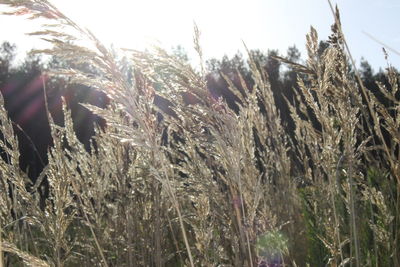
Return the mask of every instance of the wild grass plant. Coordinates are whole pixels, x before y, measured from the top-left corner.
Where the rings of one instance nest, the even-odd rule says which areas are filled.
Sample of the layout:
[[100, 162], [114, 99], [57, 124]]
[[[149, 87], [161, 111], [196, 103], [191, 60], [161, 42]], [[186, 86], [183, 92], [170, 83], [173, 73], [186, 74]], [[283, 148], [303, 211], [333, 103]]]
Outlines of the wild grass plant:
[[[243, 266], [399, 266], [399, 178], [399, 116], [398, 73], [389, 65], [387, 75], [389, 87], [379, 83], [380, 95], [387, 99], [383, 103], [375, 92], [370, 92], [363, 86], [356, 68], [351, 65], [337, 10], [329, 47], [321, 54], [317, 33], [313, 28], [307, 38], [308, 59], [305, 65], [284, 61], [298, 71], [298, 86], [292, 89], [297, 99], [287, 99], [295, 126], [295, 133], [287, 133], [277, 108], [267, 73], [249, 52], [249, 68], [255, 85], [250, 87], [238, 73], [240, 88], [225, 75], [231, 91], [237, 98], [238, 110], [233, 110], [224, 99], [212, 97], [207, 87], [203, 65], [197, 70], [187, 63], [159, 48], [146, 52], [125, 50], [134, 68], [129, 76], [112, 54], [90, 31], [81, 28], [46, 1], [0, 1], [11, 8], [10, 14], [47, 19], [43, 29], [31, 34], [42, 36], [51, 44], [52, 48], [36, 52], [58, 57], [67, 63], [65, 68], [47, 70], [49, 75], [67, 79], [72, 83], [84, 84], [103, 92], [111, 99], [110, 104], [104, 109], [85, 104], [86, 108], [105, 119], [106, 128], [97, 127], [88, 151], [76, 136], [70, 110], [63, 104], [64, 120], [62, 125], [57, 125], [48, 111], [53, 144], [48, 151], [48, 164], [34, 184], [19, 167], [18, 139], [2, 102], [0, 108], [2, 160], [0, 166], [0, 266]], [[39, 188], [45, 178], [49, 184], [49, 196], [41, 206]], [[195, 47], [202, 62], [199, 32], [195, 29]], [[163, 98], [169, 106], [161, 108], [153, 103], [156, 96]]]

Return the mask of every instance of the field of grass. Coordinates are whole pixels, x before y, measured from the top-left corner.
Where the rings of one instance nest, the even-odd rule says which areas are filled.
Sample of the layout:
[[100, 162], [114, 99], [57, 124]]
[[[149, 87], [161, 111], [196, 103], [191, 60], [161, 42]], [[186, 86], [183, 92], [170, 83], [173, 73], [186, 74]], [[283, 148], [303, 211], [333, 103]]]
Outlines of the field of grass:
[[[2, 158], [0, 162], [0, 266], [308, 266], [400, 266], [400, 109], [397, 71], [389, 66], [387, 70], [387, 85], [379, 84], [380, 92], [372, 92], [364, 87], [343, 36], [337, 10], [329, 47], [321, 54], [317, 32], [312, 27], [306, 39], [308, 52], [307, 64], [301, 65], [280, 59], [298, 72], [297, 86], [293, 88], [294, 100], [287, 100], [296, 129], [291, 134], [286, 131], [275, 102], [267, 74], [249, 54], [249, 67], [254, 86], [249, 87], [238, 73], [240, 89], [226, 77], [232, 94], [237, 97], [239, 110], [232, 110], [224, 99], [215, 99], [206, 87], [204, 65], [194, 67], [161, 49], [155, 48], [149, 52], [126, 51], [134, 70], [129, 77], [116, 60], [111, 50], [102, 45], [89, 31], [81, 28], [46, 1], [21, 0], [17, 1], [0, 0], [15, 9], [14, 15], [23, 14], [49, 19], [53, 25], [35, 33], [48, 39], [53, 48], [38, 52], [56, 56], [66, 62], [66, 68], [50, 70], [48, 74], [103, 91], [111, 100], [105, 109], [86, 104], [86, 108], [105, 119], [107, 127], [97, 128], [89, 152], [76, 137], [70, 112], [64, 104], [64, 125], [56, 125], [48, 111], [53, 145], [48, 151], [48, 164], [34, 184], [20, 168], [18, 142], [1, 97], [0, 110], [0, 125]], [[44, 204], [40, 204], [39, 186], [43, 178], [49, 181], [49, 195]], [[168, 109], [161, 109], [153, 103], [156, 94], [170, 103]], [[195, 26], [195, 48], [201, 60], [202, 54], [198, 31]]]

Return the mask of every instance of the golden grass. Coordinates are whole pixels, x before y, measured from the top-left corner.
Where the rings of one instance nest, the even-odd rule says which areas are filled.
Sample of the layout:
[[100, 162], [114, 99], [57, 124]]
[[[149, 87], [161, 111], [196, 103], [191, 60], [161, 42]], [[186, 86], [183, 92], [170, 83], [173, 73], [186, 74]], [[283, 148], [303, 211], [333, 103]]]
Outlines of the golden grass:
[[[249, 53], [249, 68], [255, 85], [250, 89], [239, 73], [240, 89], [225, 76], [231, 91], [240, 101], [238, 113], [231, 109], [223, 99], [214, 99], [207, 89], [204, 66], [200, 72], [158, 47], [151, 52], [127, 51], [134, 68], [131, 81], [124, 73], [110, 50], [103, 46], [91, 32], [81, 28], [46, 1], [0, 1], [14, 8], [12, 15], [26, 14], [49, 19], [53, 26], [46, 26], [35, 34], [45, 37], [54, 47], [40, 52], [60, 58], [70, 65], [69, 69], [50, 70], [50, 74], [68, 78], [73, 83], [85, 84], [104, 92], [111, 100], [110, 106], [103, 109], [86, 104], [86, 108], [105, 119], [108, 126], [104, 129], [97, 128], [88, 152], [76, 137], [70, 112], [64, 104], [64, 126], [56, 125], [48, 111], [53, 145], [48, 152], [48, 163], [41, 176], [49, 181], [50, 193], [43, 210], [39, 206], [38, 184], [32, 185], [27, 176], [19, 167], [18, 143], [2, 101], [0, 105], [0, 130], [3, 134], [0, 146], [6, 156], [0, 163], [0, 266], [20, 264], [39, 266], [257, 266], [277, 261], [286, 266], [319, 265], [398, 266], [400, 178], [398, 75], [392, 67], [388, 69], [389, 88], [379, 84], [381, 92], [392, 104], [390, 110], [362, 85], [361, 79], [351, 71], [337, 9], [330, 46], [320, 55], [318, 33], [312, 28], [307, 38], [308, 60], [304, 66], [281, 59], [299, 72], [295, 104], [287, 100], [296, 127], [293, 136], [286, 133], [277, 108], [267, 73]], [[172, 112], [166, 113], [153, 104], [155, 93], [170, 101]], [[195, 47], [202, 62], [199, 32], [195, 26]], [[183, 97], [189, 93], [196, 100], [194, 104], [188, 104]], [[157, 118], [158, 113], [163, 113], [163, 121]], [[390, 141], [384, 138], [384, 133], [389, 133]], [[79, 45], [90, 42], [90, 47]], [[299, 180], [307, 186], [299, 186]]]

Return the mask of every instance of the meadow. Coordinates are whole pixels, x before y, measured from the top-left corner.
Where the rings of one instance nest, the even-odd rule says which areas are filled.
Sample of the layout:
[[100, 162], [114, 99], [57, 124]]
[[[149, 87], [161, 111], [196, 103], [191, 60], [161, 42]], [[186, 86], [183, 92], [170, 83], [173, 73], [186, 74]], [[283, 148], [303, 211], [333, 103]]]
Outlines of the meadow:
[[[175, 55], [156, 47], [148, 51], [124, 50], [133, 69], [128, 73], [118, 62], [112, 50], [106, 47], [88, 30], [82, 28], [46, 1], [22, 0], [14, 1], [0, 0], [10, 7], [9, 15], [26, 15], [48, 21], [39, 32], [32, 33], [48, 40], [53, 47], [36, 52], [60, 58], [66, 63], [48, 71], [46, 75], [72, 83], [86, 85], [107, 95], [111, 102], [104, 108], [82, 103], [86, 108], [105, 120], [105, 125], [96, 127], [88, 149], [76, 136], [70, 109], [63, 103], [63, 124], [55, 123], [51, 113], [47, 112], [53, 145], [48, 149], [48, 163], [34, 182], [20, 166], [20, 150], [14, 127], [0, 97], [0, 146], [2, 153], [0, 164], [0, 266], [275, 266], [400, 266], [400, 112], [398, 71], [389, 65], [386, 71], [386, 83], [377, 83], [378, 92], [367, 89], [348, 49], [343, 33], [338, 9], [332, 9], [335, 18], [328, 46], [321, 53], [319, 36], [312, 26], [306, 38], [308, 56], [304, 65], [279, 56], [274, 57], [296, 72], [297, 82], [292, 89], [293, 99], [282, 98], [289, 109], [293, 128], [288, 128], [280, 113], [268, 75], [252, 53], [248, 53], [248, 70], [252, 83], [247, 83], [238, 70], [236, 77], [223, 76], [236, 105], [230, 105], [225, 98], [212, 96], [207, 84], [199, 30], [194, 26], [194, 46], [201, 63], [195, 67]], [[43, 180], [48, 181], [48, 194], [44, 201], [40, 191]], [[163, 99], [167, 106], [161, 107], [154, 102], [157, 97]]]

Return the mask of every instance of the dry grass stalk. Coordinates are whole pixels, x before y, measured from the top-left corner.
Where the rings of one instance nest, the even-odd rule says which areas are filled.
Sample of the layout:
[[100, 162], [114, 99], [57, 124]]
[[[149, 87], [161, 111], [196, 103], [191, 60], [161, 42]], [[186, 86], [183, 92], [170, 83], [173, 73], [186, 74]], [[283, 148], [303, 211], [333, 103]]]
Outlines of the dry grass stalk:
[[2, 242], [3, 244], [2, 237], [2, 231], [3, 233], [2, 228], [0, 224], [0, 267], [1, 267], [5, 266], [3, 264], [4, 260], [3, 259], [3, 255]]

